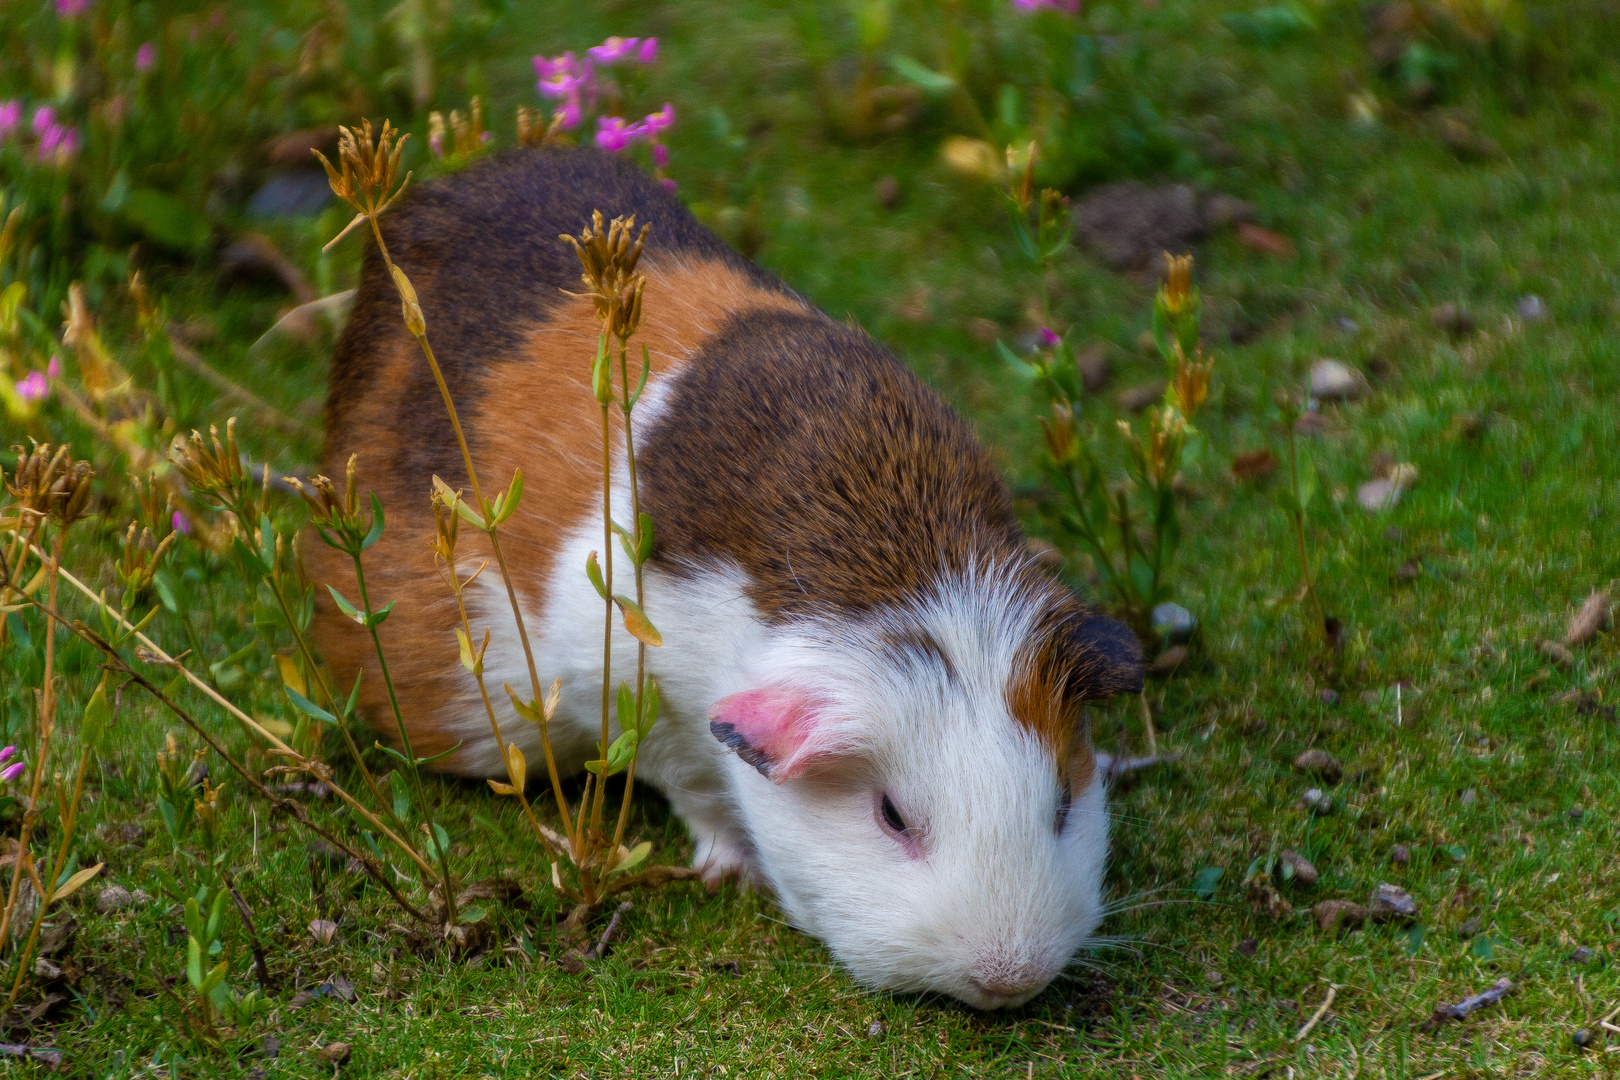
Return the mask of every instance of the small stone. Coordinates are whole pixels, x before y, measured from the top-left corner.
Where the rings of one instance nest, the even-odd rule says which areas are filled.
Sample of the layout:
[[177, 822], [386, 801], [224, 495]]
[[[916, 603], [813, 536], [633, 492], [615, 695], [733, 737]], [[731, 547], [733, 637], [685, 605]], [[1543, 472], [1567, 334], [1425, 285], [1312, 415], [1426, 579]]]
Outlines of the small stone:
[[1377, 512], [1391, 509], [1398, 504], [1401, 494], [1401, 487], [1389, 478], [1379, 478], [1361, 484], [1357, 489], [1357, 501], [1366, 512]]
[[1183, 642], [1189, 639], [1197, 629], [1197, 618], [1187, 609], [1170, 601], [1154, 606], [1151, 615], [1151, 622], [1154, 630], [1164, 640], [1171, 643]]
[[1477, 917], [1473, 917], [1461, 924], [1458, 929], [1458, 934], [1461, 939], [1466, 940], [1478, 935], [1483, 928], [1482, 920]]
[[877, 180], [874, 187], [875, 196], [882, 207], [889, 210], [895, 209], [900, 204], [902, 192], [899, 181], [894, 175], [884, 175]]
[[1463, 791], [1460, 797], [1460, 804], [1464, 806], [1470, 806], [1477, 802], [1477, 793], [1475, 789], [1470, 788]]
[[1292, 762], [1295, 769], [1320, 778], [1330, 785], [1338, 783], [1342, 779], [1344, 772], [1342, 764], [1331, 754], [1318, 748], [1314, 748], [1304, 751]]
[[1319, 879], [1319, 873], [1316, 867], [1302, 855], [1290, 849], [1286, 849], [1279, 854], [1280, 861], [1287, 866], [1292, 868], [1294, 879], [1299, 881], [1306, 885], [1315, 885]]
[[1318, 699], [1325, 705], [1331, 706], [1335, 704], [1339, 701], [1340, 696], [1337, 691], [1330, 688], [1325, 688], [1318, 692]]
[[1173, 673], [1186, 660], [1188, 651], [1186, 645], [1174, 645], [1167, 649], [1154, 659], [1148, 670], [1148, 675], [1156, 677], [1165, 677]]
[[1117, 403], [1123, 411], [1134, 413], [1142, 411], [1162, 398], [1167, 385], [1164, 379], [1123, 389], [1117, 396]]
[[1333, 802], [1330, 796], [1319, 789], [1313, 788], [1306, 791], [1301, 799], [1301, 805], [1308, 810], [1317, 815], [1325, 815], [1331, 812], [1333, 808]]
[[103, 913], [109, 913], [133, 907], [136, 902], [132, 893], [121, 886], [113, 885], [102, 890], [97, 899], [97, 909]]
[[1531, 294], [1520, 298], [1518, 302], [1518, 309], [1521, 319], [1527, 322], [1536, 322], [1545, 319], [1548, 314], [1548, 309], [1543, 300], [1538, 295]]
[[1395, 577], [1397, 581], [1406, 582], [1414, 581], [1421, 576], [1422, 570], [1421, 563], [1417, 560], [1407, 560], [1396, 570]]
[[350, 1043], [340, 1042], [333, 1042], [327, 1044], [320, 1049], [318, 1056], [323, 1063], [338, 1065], [345, 1063], [351, 1056], [352, 1049]]
[[131, 895], [136, 905], [144, 906], [151, 903], [152, 897], [142, 889], [136, 888]]
[[1574, 657], [1570, 650], [1560, 643], [1549, 640], [1542, 640], [1537, 647], [1538, 653], [1559, 668], [1567, 669], [1574, 665]]
[[1368, 389], [1365, 377], [1355, 370], [1339, 362], [1328, 359], [1319, 359], [1311, 368], [1309, 378], [1310, 392], [1313, 397], [1321, 401], [1333, 401], [1352, 400], [1364, 396]]
[[1589, 1048], [1594, 1041], [1593, 1035], [1589, 1029], [1585, 1028], [1580, 1028], [1575, 1030], [1572, 1036], [1572, 1043], [1577, 1049], [1582, 1050]]
[[1391, 861], [1394, 865], [1401, 866], [1407, 866], [1410, 862], [1410, 851], [1405, 845], [1397, 844], [1391, 851]]
[[1568, 817], [1573, 821], [1579, 821], [1583, 819], [1584, 815], [1584, 808], [1578, 804], [1570, 808], [1568, 812]]
[[1469, 333], [1475, 328], [1474, 318], [1455, 303], [1449, 302], [1434, 306], [1430, 314], [1431, 322], [1436, 328], [1452, 334], [1460, 335]]
[[1580, 946], [1573, 951], [1569, 958], [1570, 962], [1577, 965], [1584, 965], [1593, 960], [1596, 955], [1595, 951], [1588, 947]]
[[882, 1037], [885, 1033], [884, 1025], [879, 1021], [873, 1021], [869, 1026], [867, 1034], [869, 1038], [877, 1038]]
[[1111, 347], [1108, 342], [1097, 342], [1078, 353], [1074, 359], [1081, 376], [1083, 387], [1087, 393], [1097, 394], [1105, 388], [1111, 377], [1110, 359]]
[[132, 823], [126, 823], [118, 827], [118, 833], [123, 843], [128, 845], [139, 846], [145, 845], [146, 831], [142, 826]]
[[1367, 909], [1351, 901], [1339, 900], [1325, 900], [1314, 906], [1313, 913], [1320, 928], [1325, 932], [1341, 928], [1347, 930], [1366, 921], [1368, 914]]
[[54, 981], [62, 978], [62, 968], [45, 957], [41, 956], [34, 959], [33, 972], [36, 977], [49, 981]]
[[1563, 644], [1572, 648], [1586, 643], [1601, 633], [1609, 621], [1611, 613], [1608, 597], [1601, 591], [1593, 591], [1571, 622]]
[[1253, 938], [1246, 938], [1236, 946], [1236, 951], [1241, 955], [1247, 957], [1253, 957], [1257, 952], [1259, 943], [1257, 939]]
[[1405, 890], [1393, 885], [1385, 883], [1378, 886], [1373, 895], [1369, 907], [1370, 915], [1375, 922], [1409, 921], [1417, 917], [1419, 910], [1417, 903]]

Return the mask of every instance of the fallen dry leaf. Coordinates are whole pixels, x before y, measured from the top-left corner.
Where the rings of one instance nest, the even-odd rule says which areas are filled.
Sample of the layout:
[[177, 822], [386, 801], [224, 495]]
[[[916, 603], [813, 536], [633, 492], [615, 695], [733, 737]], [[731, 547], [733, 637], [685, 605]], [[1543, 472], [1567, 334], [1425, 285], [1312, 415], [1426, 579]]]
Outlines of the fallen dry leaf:
[[1330, 784], [1335, 784], [1343, 777], [1344, 771], [1340, 762], [1332, 755], [1318, 748], [1303, 751], [1293, 762], [1294, 768], [1320, 778]]
[[1537, 650], [1540, 655], [1560, 668], [1566, 669], [1572, 666], [1574, 662], [1574, 655], [1568, 648], [1557, 642], [1549, 640], [1543, 640], [1537, 645]]
[[338, 927], [333, 921], [322, 919], [315, 919], [308, 924], [309, 931], [316, 941], [323, 945], [330, 945], [335, 937]]
[[1341, 928], [1349, 929], [1364, 922], [1368, 915], [1367, 909], [1360, 905], [1350, 901], [1340, 900], [1325, 900], [1314, 906], [1313, 912], [1320, 929], [1326, 932]]
[[1609, 600], [1605, 593], [1595, 590], [1587, 599], [1572, 620], [1565, 638], [1565, 646], [1574, 647], [1585, 643], [1596, 637], [1608, 623], [1611, 614]]
[[1234, 458], [1230, 467], [1233, 477], [1241, 481], [1252, 481], [1268, 474], [1277, 468], [1278, 461], [1270, 449], [1264, 448], [1238, 455]]
[[1254, 250], [1281, 258], [1293, 258], [1298, 250], [1293, 240], [1285, 235], [1248, 222], [1240, 222], [1237, 226], [1236, 235], [1239, 242]]

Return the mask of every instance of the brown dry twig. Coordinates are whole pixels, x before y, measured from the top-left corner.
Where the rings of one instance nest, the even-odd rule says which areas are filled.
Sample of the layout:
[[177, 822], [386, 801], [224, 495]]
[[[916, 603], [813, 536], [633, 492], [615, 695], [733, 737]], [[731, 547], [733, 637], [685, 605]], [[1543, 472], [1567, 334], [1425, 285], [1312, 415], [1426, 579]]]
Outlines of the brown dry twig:
[[1499, 979], [1484, 991], [1455, 1004], [1442, 1004], [1436, 1008], [1428, 1024], [1431, 1030], [1451, 1021], [1462, 1021], [1479, 1009], [1499, 1002], [1515, 990], [1515, 986], [1511, 979], [1504, 977]]

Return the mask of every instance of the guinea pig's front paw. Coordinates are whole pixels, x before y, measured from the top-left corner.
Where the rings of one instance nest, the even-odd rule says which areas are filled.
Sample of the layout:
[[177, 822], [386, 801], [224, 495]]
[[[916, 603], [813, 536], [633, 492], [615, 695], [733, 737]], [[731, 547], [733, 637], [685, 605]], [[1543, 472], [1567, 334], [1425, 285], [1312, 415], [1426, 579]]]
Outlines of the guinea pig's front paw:
[[749, 859], [746, 844], [741, 839], [718, 834], [713, 834], [699, 839], [692, 863], [693, 868], [699, 872], [702, 880], [710, 891], [717, 890], [726, 880], [736, 880], [747, 887], [756, 884], [757, 878]]

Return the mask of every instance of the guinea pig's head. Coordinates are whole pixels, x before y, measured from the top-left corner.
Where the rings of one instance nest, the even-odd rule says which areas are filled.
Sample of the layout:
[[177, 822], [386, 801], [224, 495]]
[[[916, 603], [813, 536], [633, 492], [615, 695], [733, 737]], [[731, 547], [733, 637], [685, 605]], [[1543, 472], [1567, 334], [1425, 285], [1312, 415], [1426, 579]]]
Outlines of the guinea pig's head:
[[757, 867], [796, 926], [822, 939], [859, 982], [881, 989], [945, 994], [982, 1009], [1017, 1005], [1037, 995], [1064, 968], [1100, 922], [1108, 830], [1103, 788], [1082, 716], [1083, 702], [1141, 686], [1141, 650], [1128, 629], [1064, 599], [1055, 606], [948, 593], [858, 628], [823, 628], [777, 650], [754, 687], [721, 699], [710, 712], [711, 731], [750, 767], [735, 769], [740, 809], [756, 850]]

